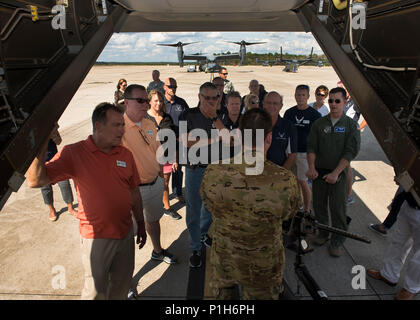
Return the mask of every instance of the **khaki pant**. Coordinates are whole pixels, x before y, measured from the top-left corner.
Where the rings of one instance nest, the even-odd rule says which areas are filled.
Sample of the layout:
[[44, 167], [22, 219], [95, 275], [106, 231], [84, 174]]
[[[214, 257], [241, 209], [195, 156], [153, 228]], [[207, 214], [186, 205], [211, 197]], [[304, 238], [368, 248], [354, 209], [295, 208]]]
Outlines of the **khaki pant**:
[[122, 300], [127, 299], [128, 294], [134, 269], [134, 244], [133, 229], [131, 229], [124, 239], [119, 240], [115, 239], [89, 239], [81, 238], [82, 263], [84, 267], [85, 279], [84, 288], [82, 292], [82, 300], [103, 300], [107, 299], [114, 300]]

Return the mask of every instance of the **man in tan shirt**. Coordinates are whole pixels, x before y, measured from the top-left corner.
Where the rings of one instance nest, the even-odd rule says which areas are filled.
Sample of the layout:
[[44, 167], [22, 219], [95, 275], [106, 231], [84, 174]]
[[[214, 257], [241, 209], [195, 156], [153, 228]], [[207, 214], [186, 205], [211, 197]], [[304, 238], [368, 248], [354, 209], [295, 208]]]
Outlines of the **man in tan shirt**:
[[161, 247], [160, 236], [161, 232], [160, 223], [160, 219], [163, 214], [163, 205], [162, 201], [164, 180], [161, 166], [156, 159], [156, 152], [161, 143], [156, 139], [157, 133], [155, 125], [151, 120], [144, 118], [149, 107], [148, 95], [144, 86], [134, 84], [127, 87], [125, 91], [125, 97], [124, 102], [126, 109], [124, 116], [125, 126], [125, 132], [121, 143], [132, 152], [138, 171], [141, 181], [139, 187], [142, 196], [143, 204], [143, 211], [146, 229], [151, 239], [153, 246], [153, 250], [151, 255], [151, 259], [159, 261], [163, 261], [169, 264], [174, 264], [178, 260], [170, 253]]

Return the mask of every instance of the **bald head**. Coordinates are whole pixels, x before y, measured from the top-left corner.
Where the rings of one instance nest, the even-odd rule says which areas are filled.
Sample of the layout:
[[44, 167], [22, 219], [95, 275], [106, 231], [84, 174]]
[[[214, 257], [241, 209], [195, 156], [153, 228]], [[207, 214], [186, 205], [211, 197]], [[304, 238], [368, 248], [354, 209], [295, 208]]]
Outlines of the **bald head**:
[[259, 83], [258, 81], [254, 79], [249, 82], [249, 87], [250, 93], [258, 96], [259, 94]]
[[263, 101], [263, 107], [270, 115], [274, 125], [277, 120], [279, 115], [279, 113], [283, 105], [283, 98], [279, 93], [275, 91], [270, 91], [272, 92], [267, 93]]
[[177, 87], [177, 83], [175, 79], [170, 77], [169, 77], [165, 79], [164, 86], [165, 96], [168, 101], [173, 101], [175, 97]]

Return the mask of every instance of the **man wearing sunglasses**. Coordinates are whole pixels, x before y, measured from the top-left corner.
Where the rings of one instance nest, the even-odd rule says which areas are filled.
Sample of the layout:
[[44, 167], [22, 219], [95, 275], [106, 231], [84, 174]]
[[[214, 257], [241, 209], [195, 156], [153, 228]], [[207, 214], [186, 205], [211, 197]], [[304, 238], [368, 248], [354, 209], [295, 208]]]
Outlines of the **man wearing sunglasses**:
[[[328, 212], [328, 206], [330, 210], [332, 226], [343, 230], [347, 230], [348, 226], [346, 215], [347, 208], [346, 203], [347, 167], [352, 160], [356, 157], [360, 149], [360, 131], [358, 130], [356, 122], [344, 114], [343, 110], [346, 103], [346, 91], [342, 88], [337, 87], [330, 91], [328, 102], [330, 106], [330, 112], [329, 116], [323, 117], [313, 123], [307, 140], [308, 166], [307, 177], [313, 180], [312, 186], [313, 198], [313, 206], [316, 218], [320, 223], [328, 225], [329, 221]], [[332, 234], [328, 248], [329, 254], [333, 257], [340, 257], [340, 248], [344, 242], [345, 238], [336, 234]], [[318, 235], [314, 240], [314, 244], [320, 246], [327, 242], [329, 233], [321, 230]]]
[[152, 242], [153, 248], [151, 255], [151, 260], [163, 261], [169, 264], [174, 264], [177, 260], [169, 251], [162, 248], [160, 240], [161, 234], [160, 220], [164, 212], [162, 200], [164, 183], [162, 165], [156, 160], [156, 152], [160, 145], [159, 141], [156, 139], [157, 133], [156, 127], [152, 120], [144, 118], [149, 108], [149, 102], [146, 90], [142, 85], [133, 84], [127, 87], [124, 94], [126, 110], [124, 115], [125, 125], [125, 132], [121, 143], [132, 152], [138, 171], [140, 178], [140, 183], [139, 188], [143, 201], [143, 213], [145, 222], [146, 230], [150, 237]]
[[228, 73], [227, 69], [225, 67], [221, 67], [220, 71], [219, 72], [219, 77], [223, 79], [224, 83], [224, 88], [223, 92], [226, 94], [235, 91], [234, 87], [231, 81], [227, 79]]
[[[189, 107], [185, 100], [176, 95], [177, 85], [177, 81], [173, 78], [166, 78], [164, 87], [165, 93], [165, 99], [166, 111], [171, 117], [177, 129], [179, 129], [179, 120], [180, 116], [184, 111], [189, 109]], [[172, 177], [172, 192], [177, 198], [180, 202], [185, 203], [185, 199], [182, 193], [183, 173], [181, 164], [177, 166], [179, 167], [173, 172]], [[175, 135], [179, 136], [178, 131]]]
[[[211, 130], [219, 127], [224, 128], [217, 109], [217, 105], [220, 98], [219, 92], [216, 86], [210, 82], [205, 82], [200, 88], [198, 96], [199, 100], [199, 107], [188, 109], [180, 116], [180, 128], [181, 126], [181, 121], [185, 121], [187, 128], [187, 133], [180, 132], [180, 145], [186, 142], [187, 144], [188, 163], [186, 167], [185, 187], [186, 191], [186, 220], [187, 226], [190, 236], [190, 248], [191, 252], [190, 261], [190, 267], [195, 268], [201, 267], [202, 263], [201, 256], [202, 243], [207, 246], [211, 246], [211, 239], [206, 235], [213, 220], [210, 213], [204, 206], [200, 194], [200, 187], [203, 175], [212, 158], [212, 145], [217, 144], [218, 156], [221, 155], [221, 141], [212, 141], [211, 136]], [[206, 134], [205, 138], [193, 138], [190, 133], [195, 129], [200, 129], [204, 130]], [[205, 149], [207, 149], [207, 157], [203, 160], [201, 153]], [[189, 158], [193, 152], [197, 159]]]

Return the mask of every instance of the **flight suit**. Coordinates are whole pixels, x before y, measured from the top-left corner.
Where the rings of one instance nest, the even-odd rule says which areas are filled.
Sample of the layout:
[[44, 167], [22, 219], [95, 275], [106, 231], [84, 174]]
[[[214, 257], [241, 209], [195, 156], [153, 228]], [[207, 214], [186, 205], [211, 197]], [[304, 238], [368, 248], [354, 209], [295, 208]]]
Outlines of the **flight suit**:
[[289, 171], [265, 159], [263, 173], [259, 175], [248, 175], [244, 172], [246, 167], [254, 167], [245, 163], [239, 164], [213, 164], [208, 166], [202, 180], [201, 189], [201, 197], [206, 208], [211, 212], [213, 220], [212, 231], [212, 244], [210, 256], [210, 268], [212, 276], [209, 285], [216, 299], [235, 299], [233, 285], [238, 284], [242, 285], [243, 299], [277, 299], [282, 291], [282, 282], [285, 259], [282, 238], [282, 221], [294, 216], [302, 202], [296, 177]]
[[[334, 126], [329, 115], [323, 117], [315, 121], [312, 126], [307, 141], [307, 152], [316, 154], [315, 167], [318, 172], [318, 178], [314, 180], [312, 185], [313, 199], [313, 206], [316, 219], [323, 224], [329, 224], [328, 213], [328, 203], [330, 209], [332, 226], [340, 229], [347, 230], [346, 211], [346, 188], [347, 170], [343, 170], [335, 184], [330, 184], [324, 181], [323, 176], [329, 173], [335, 169], [341, 159], [352, 160], [356, 157], [360, 149], [360, 132], [355, 121], [343, 114], [343, 115]], [[344, 237], [333, 234], [331, 238], [331, 247], [338, 247], [344, 243]], [[328, 237], [328, 232], [320, 232], [321, 237]]]

